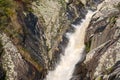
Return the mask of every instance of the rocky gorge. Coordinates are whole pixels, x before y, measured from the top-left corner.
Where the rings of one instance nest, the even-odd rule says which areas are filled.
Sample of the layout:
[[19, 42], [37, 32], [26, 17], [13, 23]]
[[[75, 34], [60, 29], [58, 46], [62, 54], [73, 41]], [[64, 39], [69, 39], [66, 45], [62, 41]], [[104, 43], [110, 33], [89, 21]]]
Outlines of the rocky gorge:
[[97, 10], [97, 6], [101, 3], [103, 3], [101, 8], [93, 15], [86, 30], [84, 42], [85, 46], [85, 51], [82, 53], [85, 54], [84, 59], [76, 64], [71, 80], [120, 80], [120, 0], [0, 0], [0, 80], [44, 80], [50, 71], [54, 71], [61, 59], [61, 55], [65, 56], [65, 50], [68, 45], [69, 41], [65, 33], [70, 33], [72, 34], [76, 31], [72, 24], [76, 25], [82, 22], [88, 12], [88, 10], [95, 11]]

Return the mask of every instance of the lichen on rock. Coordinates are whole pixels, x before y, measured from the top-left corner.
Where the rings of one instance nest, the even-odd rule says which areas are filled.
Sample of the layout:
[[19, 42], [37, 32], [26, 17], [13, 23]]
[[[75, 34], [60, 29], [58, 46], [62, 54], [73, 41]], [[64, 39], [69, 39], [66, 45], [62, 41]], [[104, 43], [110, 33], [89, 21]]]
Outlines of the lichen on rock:
[[67, 36], [75, 32], [75, 29], [72, 24], [76, 25], [82, 23], [82, 20], [85, 19], [85, 15], [86, 15], [88, 10], [96, 11], [97, 7], [101, 2], [106, 1], [97, 13], [93, 15], [88, 27], [86, 31], [85, 41], [86, 49], [85, 54], [86, 52], [86, 59], [81, 63], [77, 63], [75, 71], [72, 79], [87, 80], [109, 80], [118, 79], [119, 75], [120, 45], [120, 0], [3, 0], [5, 1], [0, 0], [0, 79], [4, 77], [5, 79], [10, 80], [43, 80], [47, 74], [49, 70], [54, 70], [56, 66], [60, 60], [60, 56], [63, 55], [69, 41], [69, 39]]

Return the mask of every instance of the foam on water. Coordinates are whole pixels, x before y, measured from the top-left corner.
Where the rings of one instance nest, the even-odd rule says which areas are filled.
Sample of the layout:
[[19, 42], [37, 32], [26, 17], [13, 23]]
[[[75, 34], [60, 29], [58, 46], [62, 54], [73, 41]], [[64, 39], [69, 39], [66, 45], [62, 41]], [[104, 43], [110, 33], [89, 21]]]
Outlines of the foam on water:
[[66, 47], [64, 55], [61, 55], [61, 59], [59, 64], [56, 66], [55, 70], [49, 72], [46, 78], [46, 80], [67, 80], [71, 79], [72, 75], [74, 71], [75, 66], [78, 62], [83, 60], [83, 56], [84, 58], [85, 54], [83, 54], [83, 52], [85, 48], [84, 42], [86, 29], [88, 26], [90, 22], [93, 15], [101, 8], [102, 4], [100, 4], [95, 12], [89, 11], [88, 12], [86, 15], [85, 19], [83, 19], [81, 24], [77, 25], [73, 25], [72, 23], [72, 25], [76, 30], [75, 32], [71, 34], [67, 33], [68, 38], [69, 36], [69, 41], [67, 47]]
[[61, 56], [61, 60], [60, 62], [54, 71], [50, 71], [48, 75], [47, 76], [47, 80], [69, 80], [71, 77], [74, 70], [74, 68], [77, 62], [82, 59], [83, 54], [81, 53], [84, 51], [85, 47], [84, 43], [85, 31], [87, 27], [88, 26], [90, 21], [93, 14], [93, 12], [89, 11], [88, 12], [85, 19], [84, 19], [80, 25], [75, 25], [73, 26], [77, 29], [76, 30], [73, 34], [70, 35], [69, 33], [69, 41], [68, 45], [65, 50], [65, 54]]

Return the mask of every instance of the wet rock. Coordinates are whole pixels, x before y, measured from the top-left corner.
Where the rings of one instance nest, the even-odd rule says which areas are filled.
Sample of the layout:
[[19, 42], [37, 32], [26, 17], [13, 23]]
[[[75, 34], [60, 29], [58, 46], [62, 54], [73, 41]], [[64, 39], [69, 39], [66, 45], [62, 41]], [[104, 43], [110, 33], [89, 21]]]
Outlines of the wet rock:
[[86, 5], [88, 8], [89, 9], [93, 11], [95, 11], [97, 9], [97, 5], [101, 3], [101, 2], [105, 0], [86, 0]]
[[72, 4], [67, 5], [67, 14], [68, 20], [70, 20], [72, 24], [80, 24], [83, 18], [84, 20], [85, 16], [85, 13], [86, 15], [87, 11], [84, 5], [81, 1], [74, 0], [70, 3]]

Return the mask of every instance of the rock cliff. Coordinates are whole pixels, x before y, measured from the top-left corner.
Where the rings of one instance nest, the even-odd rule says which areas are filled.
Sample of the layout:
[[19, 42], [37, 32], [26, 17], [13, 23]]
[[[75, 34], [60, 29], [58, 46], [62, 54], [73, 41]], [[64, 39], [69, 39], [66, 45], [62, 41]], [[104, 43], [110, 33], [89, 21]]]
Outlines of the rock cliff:
[[[69, 41], [65, 33], [69, 32], [71, 35], [75, 31], [71, 24], [79, 24], [84, 19], [87, 12], [89, 10], [95, 11], [100, 3], [105, 0], [4, 0], [0, 0], [0, 80], [43, 80], [46, 76], [48, 72], [55, 69], [55, 67], [60, 60], [60, 55], [64, 55], [64, 51]], [[83, 61], [78, 63], [74, 71], [72, 80], [120, 80], [120, 0], [106, 0], [99, 11], [95, 14], [93, 16], [86, 31], [85, 41], [86, 49], [85, 53], [87, 57]]]

